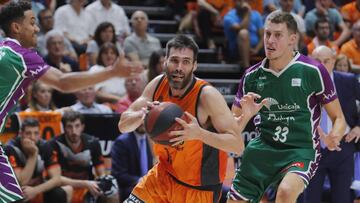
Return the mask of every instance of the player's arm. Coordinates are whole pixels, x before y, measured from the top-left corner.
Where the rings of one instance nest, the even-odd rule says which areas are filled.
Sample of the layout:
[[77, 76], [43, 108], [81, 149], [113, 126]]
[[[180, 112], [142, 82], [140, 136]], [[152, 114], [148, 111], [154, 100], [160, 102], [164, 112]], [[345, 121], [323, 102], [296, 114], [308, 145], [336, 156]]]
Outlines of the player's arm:
[[132, 103], [126, 111], [122, 113], [118, 125], [119, 130], [123, 133], [130, 132], [134, 131], [137, 128], [143, 123], [143, 119], [144, 119], [147, 111], [146, 108], [150, 105], [149, 102], [152, 102], [152, 98], [155, 91], [156, 87], [160, 80], [162, 76], [158, 76], [147, 85], [144, 90], [141, 96]]
[[328, 146], [329, 150], [339, 150], [338, 146], [340, 142], [340, 141], [344, 135], [346, 127], [346, 122], [338, 99], [336, 99], [324, 105], [324, 107], [327, 113], [333, 124], [333, 126], [330, 132], [327, 136], [323, 137], [326, 145]]
[[[54, 165], [47, 169], [50, 179], [41, 184], [38, 185], [34, 187], [25, 187], [23, 188], [25, 196], [30, 196], [35, 197], [36, 195], [50, 190], [61, 185], [61, 181], [60, 177], [61, 173], [61, 170], [59, 165]], [[33, 198], [28, 198], [31, 199]]]
[[96, 72], [79, 72], [63, 73], [59, 70], [52, 67], [39, 79], [43, 82], [53, 87], [54, 88], [63, 92], [72, 92], [80, 90], [86, 87], [91, 86], [95, 84], [116, 76], [119, 77], [126, 77], [142, 72], [142, 66], [137, 63], [129, 63], [122, 54], [116, 61], [114, 65], [107, 67], [103, 70]]
[[64, 186], [68, 185], [73, 187], [74, 188], [87, 188], [93, 196], [99, 196], [102, 194], [101, 190], [98, 186], [96, 182], [97, 181], [84, 180], [74, 179], [63, 176], [61, 176], [61, 185]]

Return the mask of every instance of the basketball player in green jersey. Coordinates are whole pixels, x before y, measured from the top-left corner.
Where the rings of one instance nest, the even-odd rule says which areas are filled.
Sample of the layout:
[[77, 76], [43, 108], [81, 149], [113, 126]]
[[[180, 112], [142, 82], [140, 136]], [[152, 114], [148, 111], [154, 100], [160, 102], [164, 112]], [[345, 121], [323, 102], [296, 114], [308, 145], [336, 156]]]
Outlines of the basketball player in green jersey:
[[[241, 108], [240, 100], [246, 93], [253, 92], [269, 100], [253, 119], [260, 136], [250, 141], [243, 154], [242, 163], [237, 172], [228, 196], [228, 203], [239, 202], [259, 202], [267, 188], [271, 185], [277, 186], [276, 203], [284, 202], [289, 203], [296, 202], [297, 197], [304, 189], [316, 171], [320, 158], [320, 136], [330, 150], [340, 150], [338, 146], [345, 129], [345, 122], [331, 78], [323, 65], [293, 50], [296, 42], [297, 24], [291, 14], [276, 11], [270, 14], [265, 22], [264, 45], [266, 55], [265, 59], [247, 70], [240, 82], [238, 91], [232, 107], [233, 112], [237, 117], [247, 110]], [[325, 135], [318, 127], [323, 106], [326, 110], [333, 123], [333, 127], [329, 135]]]

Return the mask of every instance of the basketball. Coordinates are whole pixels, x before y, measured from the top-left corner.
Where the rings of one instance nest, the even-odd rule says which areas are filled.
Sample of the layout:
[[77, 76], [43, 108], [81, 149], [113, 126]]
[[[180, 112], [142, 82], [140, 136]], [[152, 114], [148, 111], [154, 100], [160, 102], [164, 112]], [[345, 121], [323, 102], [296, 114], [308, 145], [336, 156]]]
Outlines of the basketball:
[[163, 102], [151, 109], [147, 114], [144, 121], [145, 129], [150, 138], [157, 143], [165, 145], [169, 145], [174, 144], [168, 141], [173, 138], [173, 137], [169, 136], [169, 132], [182, 129], [182, 126], [175, 121], [176, 117], [180, 118], [184, 120], [185, 115], [183, 111], [177, 104], [169, 102]]

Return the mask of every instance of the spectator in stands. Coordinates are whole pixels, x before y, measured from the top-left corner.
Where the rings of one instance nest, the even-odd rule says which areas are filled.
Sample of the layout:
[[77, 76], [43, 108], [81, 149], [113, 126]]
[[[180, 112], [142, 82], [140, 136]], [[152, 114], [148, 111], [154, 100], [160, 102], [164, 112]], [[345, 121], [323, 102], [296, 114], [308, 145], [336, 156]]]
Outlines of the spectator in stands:
[[133, 61], [141, 61], [145, 67], [147, 65], [151, 52], [161, 49], [161, 45], [159, 39], [156, 38], [147, 33], [148, 25], [148, 17], [146, 13], [142, 11], [138, 10], [133, 13], [131, 17], [132, 28], [134, 32], [124, 40], [124, 50], [126, 55]]
[[65, 37], [70, 40], [78, 55], [85, 53], [87, 44], [91, 39], [93, 28], [92, 29], [93, 24], [91, 16], [88, 12], [84, 10], [83, 6], [84, 6], [87, 0], [70, 0], [68, 4], [60, 7], [55, 11], [54, 18], [55, 21], [54, 28], [63, 32]]
[[340, 8], [342, 9], [340, 10], [343, 17], [344, 21], [348, 23], [349, 27], [351, 28], [354, 23], [358, 20], [360, 19], [360, 0], [356, 0], [347, 4]]
[[92, 25], [94, 29], [101, 23], [105, 22], [109, 22], [114, 25], [116, 35], [120, 37], [122, 41], [127, 36], [130, 34], [130, 29], [128, 17], [126, 15], [123, 8], [120, 6], [114, 3], [110, 0], [97, 0], [87, 6], [85, 10], [92, 16], [92, 21], [93, 19]]
[[32, 85], [30, 89], [31, 91], [29, 97], [30, 95], [29, 104], [29, 108], [24, 111], [26, 111], [30, 112], [35, 111], [53, 111], [57, 109], [55, 105], [52, 100], [52, 88], [44, 83], [40, 82], [41, 81], [37, 81], [32, 84]]
[[95, 179], [92, 171], [94, 170], [97, 177], [105, 176], [105, 168], [99, 140], [93, 136], [83, 133], [84, 127], [84, 118], [79, 112], [67, 111], [63, 114], [62, 121], [64, 128], [64, 133], [56, 137], [49, 141], [53, 154], [56, 155], [62, 170], [61, 178], [61, 182], [66, 191], [71, 191], [71, 187], [73, 189], [72, 202], [85, 202], [90, 199], [95, 198], [111, 200], [107, 202], [119, 202], [117, 195], [110, 197], [105, 197], [100, 187]]
[[[48, 51], [48, 55], [44, 58], [45, 62], [51, 66], [59, 69], [64, 73], [79, 71], [79, 67], [77, 62], [66, 56], [64, 50], [64, 38], [63, 34], [59, 31], [55, 30], [50, 30], [45, 36], [46, 46]], [[73, 105], [76, 101], [75, 95], [68, 93], [63, 93], [59, 91], [55, 90], [53, 93], [53, 100], [56, 106], [60, 108], [63, 107]]]
[[[322, 156], [317, 170], [314, 177], [310, 181], [308, 186], [305, 191], [304, 196], [307, 203], [321, 202], [321, 197], [325, 176], [328, 175], [329, 177], [331, 188], [331, 202], [351, 202], [351, 196], [350, 185], [351, 185], [354, 172], [354, 159], [355, 145], [360, 139], [360, 115], [357, 111], [356, 100], [360, 100], [360, 85], [355, 75], [352, 74], [333, 71], [335, 62], [335, 53], [329, 48], [325, 46], [320, 46], [314, 50], [312, 56], [323, 64], [332, 77], [343, 113], [346, 120], [347, 126], [345, 139], [342, 140], [340, 144], [341, 151], [329, 151], [323, 142], [321, 146], [321, 152]], [[332, 128], [330, 118], [323, 109], [321, 117], [320, 125], [322, 129], [326, 134], [329, 133]]]
[[130, 77], [125, 80], [125, 86], [127, 94], [117, 102], [116, 107], [116, 112], [121, 113], [128, 109], [129, 106], [139, 97], [140, 97], [147, 83], [146, 80], [145, 75], [138, 75], [140, 76]]
[[247, 0], [234, 0], [235, 8], [231, 10], [225, 15], [224, 20], [224, 28], [225, 34], [228, 44], [228, 51], [231, 60], [240, 60], [242, 62], [242, 66], [246, 68], [250, 66], [250, 56], [257, 55], [259, 54], [263, 47], [263, 37], [264, 27], [260, 13], [251, 9], [251, 8], [247, 2]]
[[328, 47], [334, 51], [334, 53], [338, 53], [340, 51], [339, 50], [338, 46], [329, 39], [330, 35], [330, 25], [328, 20], [326, 19], [328, 18], [318, 18], [318, 19], [315, 24], [315, 33], [316, 35], [311, 42], [307, 45], [308, 53], [309, 54], [311, 54], [315, 48], [319, 47], [319, 46], [323, 45]]
[[339, 54], [336, 58], [335, 65], [334, 69], [337, 71], [342, 72], [351, 72], [351, 63], [349, 59], [346, 55], [342, 54]]
[[293, 13], [298, 15], [298, 16], [302, 18], [304, 16], [305, 12], [305, 7], [302, 2], [301, 0], [263, 0], [264, 13], [264, 17], [265, 16], [273, 11], [274, 11], [281, 8], [284, 9], [284, 7], [280, 4], [282, 4], [281, 1], [283, 1], [283, 3], [292, 4], [291, 9], [290, 11], [285, 11], [288, 12]]
[[84, 114], [85, 113], [95, 114], [108, 113], [112, 113], [112, 111], [108, 106], [101, 104], [99, 104], [95, 102], [96, 92], [94, 88], [95, 87], [89, 87], [75, 93], [76, 96], [78, 100], [78, 102], [70, 107], [73, 111], [77, 111]]
[[147, 82], [149, 82], [157, 76], [161, 74], [164, 70], [164, 68], [165, 54], [163, 50], [159, 50], [153, 52], [150, 57], [148, 67], [148, 75]]
[[[110, 79], [96, 85], [95, 84], [95, 89], [97, 93], [96, 95], [99, 102], [104, 103], [102, 102], [116, 103], [126, 92], [124, 84], [126, 79], [122, 78], [116, 77], [111, 79]], [[93, 66], [90, 68], [90, 72], [95, 72], [101, 70], [105, 69], [104, 68], [113, 64], [118, 56], [119, 56], [119, 52], [114, 44], [107, 42], [109, 43], [104, 43], [100, 48], [97, 60], [97, 64]]]
[[89, 62], [91, 66], [96, 64], [96, 62], [101, 45], [102, 45], [107, 42], [110, 42], [116, 45], [116, 46], [119, 51], [122, 50], [121, 46], [118, 42], [116, 38], [115, 29], [113, 24], [109, 22], [103, 22], [98, 25], [95, 31], [94, 35], [94, 39], [89, 42], [87, 48], [86, 52], [88, 56]]
[[296, 48], [295, 46], [295, 50], [297, 50], [302, 51], [306, 46], [305, 42], [304, 44], [304, 40], [306, 37], [306, 32], [305, 23], [303, 17], [299, 14], [295, 13], [294, 10], [295, 6], [297, 5], [296, 2], [300, 2], [297, 0], [278, 0], [280, 6], [280, 10], [284, 12], [288, 12], [289, 13], [293, 16], [297, 23], [298, 31], [298, 42]]
[[216, 28], [221, 28], [222, 30], [223, 24], [223, 19], [225, 15], [225, 14], [229, 12], [229, 10], [233, 8], [233, 0], [221, 0], [223, 1], [215, 0], [197, 0], [198, 5], [199, 7], [197, 17], [198, 25], [200, 30], [199, 37], [201, 37], [209, 49], [215, 49], [216, 47], [214, 39], [214, 34], [213, 29]]
[[[48, 9], [43, 9], [45, 10], [40, 11], [38, 15], [38, 19], [39, 23], [40, 31], [37, 35], [38, 37], [37, 51], [44, 57], [48, 54], [46, 47], [46, 45], [45, 34], [53, 29], [54, 24], [54, 20], [52, 12]], [[68, 39], [64, 37], [64, 44], [65, 46], [64, 55], [69, 57], [77, 61], [77, 55], [72, 45]]]
[[119, 135], [113, 144], [111, 150], [112, 168], [111, 173], [116, 179], [118, 181], [120, 198], [121, 202], [125, 200], [130, 194], [135, 185], [139, 182], [140, 178], [146, 174], [149, 169], [153, 167], [153, 156], [151, 151], [150, 144], [147, 138], [143, 124], [136, 129], [136, 130], [132, 132]]
[[347, 42], [341, 47], [340, 52], [341, 53], [347, 56], [351, 61], [352, 70], [353, 69], [358, 71], [359, 70], [360, 70], [360, 28], [360, 20], [359, 20], [353, 25], [352, 30], [352, 36], [353, 38], [349, 41]]
[[[66, 192], [60, 188], [61, 182], [60, 178], [61, 170], [57, 160], [51, 155], [50, 151], [45, 142], [45, 141], [40, 138], [39, 122], [32, 118], [26, 118], [22, 123], [19, 133], [19, 135], [9, 142], [5, 149], [5, 153], [9, 156], [9, 161], [15, 172], [18, 181], [22, 187], [24, 200], [19, 202], [26, 202], [35, 203], [42, 202], [42, 198], [46, 202], [63, 203], [67, 202]], [[48, 174], [44, 178], [43, 174]]]
[[[316, 8], [313, 9], [306, 14], [305, 19], [305, 23], [307, 31], [307, 34], [312, 37], [315, 35], [315, 25], [316, 21], [320, 18], [328, 18], [330, 25], [330, 39], [335, 41], [333, 43], [339, 47], [347, 40], [351, 33], [349, 29], [345, 23], [344, 22], [341, 15], [337, 9], [333, 8], [330, 7], [333, 1], [329, 0], [315, 0], [316, 2]], [[336, 40], [334, 34], [336, 32], [340, 32], [338, 37]]]

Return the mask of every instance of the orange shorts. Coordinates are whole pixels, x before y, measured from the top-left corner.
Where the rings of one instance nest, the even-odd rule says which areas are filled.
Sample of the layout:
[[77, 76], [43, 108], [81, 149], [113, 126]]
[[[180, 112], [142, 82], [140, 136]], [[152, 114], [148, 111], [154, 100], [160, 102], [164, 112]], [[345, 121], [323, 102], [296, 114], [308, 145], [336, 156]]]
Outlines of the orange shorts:
[[215, 203], [219, 201], [221, 193], [221, 184], [207, 188], [207, 191], [202, 188], [197, 189], [190, 187], [181, 184], [171, 176], [170, 176], [168, 172], [158, 164], [157, 164], [145, 175], [135, 187], [129, 197], [123, 202], [129, 203], [133, 202], [146, 203], [171, 203], [178, 202], [201, 203]]
[[86, 188], [74, 188], [74, 190], [72, 196], [71, 203], [83, 203], [85, 198], [86, 193], [87, 195], [88, 189]]

